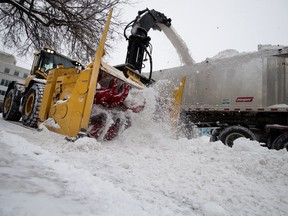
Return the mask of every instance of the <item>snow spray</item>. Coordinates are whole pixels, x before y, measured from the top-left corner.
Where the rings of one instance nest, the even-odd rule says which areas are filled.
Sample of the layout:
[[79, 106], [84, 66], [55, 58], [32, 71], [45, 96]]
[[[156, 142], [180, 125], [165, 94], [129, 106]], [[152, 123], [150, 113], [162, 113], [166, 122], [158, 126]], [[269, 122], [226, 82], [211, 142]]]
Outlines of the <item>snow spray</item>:
[[166, 27], [168, 26], [162, 24], [158, 24], [161, 29], [162, 29], [166, 36], [170, 41], [176, 50], [182, 64], [187, 65], [191, 65], [195, 63], [195, 62], [192, 58], [189, 52], [189, 50], [185, 42], [184, 41], [176, 31], [173, 27], [172, 24], [170, 27]]

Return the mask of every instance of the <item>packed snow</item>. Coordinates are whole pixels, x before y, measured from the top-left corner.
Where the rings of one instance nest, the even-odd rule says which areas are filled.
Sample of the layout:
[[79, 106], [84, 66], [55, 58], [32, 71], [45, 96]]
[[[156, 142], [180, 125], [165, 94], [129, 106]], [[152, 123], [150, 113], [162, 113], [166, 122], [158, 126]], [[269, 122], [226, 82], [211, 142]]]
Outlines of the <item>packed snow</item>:
[[18, 123], [8, 122], [0, 118], [0, 216], [88, 216], [101, 215], [105, 216], [148, 215], [170, 216], [179, 215], [213, 216], [246, 215], [272, 215], [283, 216], [288, 214], [288, 155], [286, 150], [274, 151], [261, 146], [259, 142], [242, 139], [236, 140], [233, 148], [228, 147], [219, 142], [209, 142], [209, 136], [202, 136], [189, 140], [180, 135], [177, 140], [166, 122], [155, 121], [154, 114], [155, 101], [151, 95], [151, 90], [147, 90], [146, 108], [138, 114], [131, 113], [132, 126], [126, 130], [113, 141], [98, 142], [94, 139], [85, 137], [72, 142], [66, 141], [63, 136], [49, 131], [44, 127], [41, 132], [23, 127]]
[[240, 54], [239, 52], [233, 49], [229, 49], [222, 51], [218, 53], [218, 54], [211, 58], [213, 59], [217, 59], [228, 58], [236, 56]]

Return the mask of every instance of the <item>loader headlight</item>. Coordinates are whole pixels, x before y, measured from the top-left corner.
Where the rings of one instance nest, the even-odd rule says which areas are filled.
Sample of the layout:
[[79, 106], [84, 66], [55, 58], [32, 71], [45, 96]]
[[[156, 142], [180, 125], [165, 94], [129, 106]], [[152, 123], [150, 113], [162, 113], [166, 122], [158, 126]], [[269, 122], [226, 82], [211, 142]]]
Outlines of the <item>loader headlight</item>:
[[55, 51], [49, 48], [44, 48], [44, 50], [48, 53], [54, 54]]
[[73, 64], [74, 65], [80, 69], [83, 69], [84, 68], [82, 64], [81, 63], [77, 61], [74, 61], [72, 62]]

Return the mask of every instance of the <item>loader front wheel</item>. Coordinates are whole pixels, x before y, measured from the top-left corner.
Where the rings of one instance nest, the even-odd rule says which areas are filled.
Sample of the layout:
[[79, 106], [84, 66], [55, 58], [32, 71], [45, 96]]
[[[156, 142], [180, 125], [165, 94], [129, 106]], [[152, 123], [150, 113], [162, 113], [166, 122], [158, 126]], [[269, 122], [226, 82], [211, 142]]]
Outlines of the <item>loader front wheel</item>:
[[34, 83], [31, 88], [28, 90], [23, 99], [22, 121], [23, 124], [27, 126], [36, 128], [37, 126], [38, 118], [40, 110], [40, 108], [43, 96], [45, 85], [37, 83]]
[[250, 130], [249, 129], [242, 126], [236, 125], [232, 126], [227, 127], [220, 132], [218, 138], [219, 136], [219, 140], [221, 140], [224, 144], [230, 146], [228, 147], [232, 147], [235, 140], [241, 137], [247, 138], [251, 140], [256, 140], [256, 137], [254, 133]]
[[9, 90], [4, 99], [3, 106], [3, 113], [2, 115], [5, 120], [18, 121], [19, 121], [21, 117], [21, 113], [19, 110], [20, 102], [21, 98], [21, 94], [17, 94], [17, 90], [13, 88]]

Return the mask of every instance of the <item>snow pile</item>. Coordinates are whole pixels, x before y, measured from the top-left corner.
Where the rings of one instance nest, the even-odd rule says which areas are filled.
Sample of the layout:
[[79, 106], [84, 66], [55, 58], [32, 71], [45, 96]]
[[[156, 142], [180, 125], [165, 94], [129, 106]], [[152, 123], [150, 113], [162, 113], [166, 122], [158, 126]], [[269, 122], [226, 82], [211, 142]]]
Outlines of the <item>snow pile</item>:
[[288, 108], [288, 105], [286, 104], [277, 104], [269, 106], [269, 108]]
[[84, 138], [78, 139], [75, 141], [75, 145], [69, 145], [69, 146], [68, 150], [73, 151], [79, 151], [88, 152], [98, 150], [100, 150], [101, 146], [101, 143], [96, 140], [97, 139], [93, 139], [86, 137], [82, 137]]
[[240, 54], [239, 52], [233, 49], [229, 49], [222, 51], [218, 53], [218, 54], [211, 58], [213, 59], [217, 59], [228, 58], [236, 56]]
[[62, 159], [39, 147], [31, 144], [21, 137], [2, 131], [0, 132], [1, 152], [1, 187], [0, 203], [1, 203], [0, 215], [61, 215], [125, 215], [127, 210], [133, 215], [147, 215], [141, 208], [141, 204], [119, 188], [115, 188], [113, 184], [103, 181], [85, 170], [78, 169], [66, 162]]
[[37, 132], [0, 119], [0, 215], [7, 216], [39, 216], [54, 215], [58, 216], [127, 215], [182, 215], [210, 216], [223, 215], [287, 215], [288, 209], [287, 195], [288, 191], [288, 155], [286, 150], [277, 151], [264, 148], [257, 142], [239, 138], [231, 149], [220, 142], [209, 143], [209, 137], [204, 136], [190, 140], [183, 138], [176, 140], [165, 122], [153, 120], [155, 108], [155, 98], [150, 88], [142, 94], [146, 97], [146, 108], [138, 114], [132, 113], [132, 125], [113, 141], [101, 142], [86, 137], [73, 142], [66, 141], [63, 136], [46, 130]]

